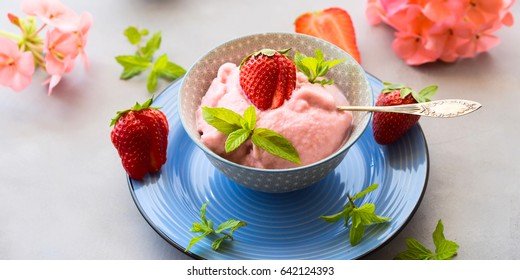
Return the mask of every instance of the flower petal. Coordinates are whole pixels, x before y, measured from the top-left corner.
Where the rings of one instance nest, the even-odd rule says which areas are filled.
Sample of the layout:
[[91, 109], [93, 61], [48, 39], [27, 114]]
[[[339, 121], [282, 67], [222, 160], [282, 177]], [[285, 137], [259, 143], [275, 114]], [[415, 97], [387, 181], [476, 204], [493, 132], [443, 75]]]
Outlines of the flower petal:
[[426, 49], [422, 38], [418, 36], [411, 34], [401, 34], [397, 33], [395, 39], [392, 44], [392, 48], [397, 55], [403, 59], [404, 59], [407, 64], [412, 65], [418, 65], [426, 63], [435, 61], [438, 57], [437, 53], [433, 51]]
[[53, 90], [61, 80], [62, 76], [60, 75], [53, 75], [46, 80], [43, 84], [49, 84], [48, 93], [49, 97], [51, 95]]

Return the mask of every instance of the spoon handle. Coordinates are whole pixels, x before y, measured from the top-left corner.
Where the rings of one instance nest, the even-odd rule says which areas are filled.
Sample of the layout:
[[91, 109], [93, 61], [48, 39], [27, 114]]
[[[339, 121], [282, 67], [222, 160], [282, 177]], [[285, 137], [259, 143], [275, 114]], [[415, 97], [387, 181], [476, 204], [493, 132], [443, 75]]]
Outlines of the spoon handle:
[[388, 112], [408, 114], [441, 118], [447, 118], [456, 117], [468, 114], [479, 109], [482, 105], [479, 103], [474, 101], [457, 99], [447, 99], [443, 100], [439, 100], [428, 102], [391, 106], [338, 106], [337, 109], [343, 111], [359, 111], [382, 112]]

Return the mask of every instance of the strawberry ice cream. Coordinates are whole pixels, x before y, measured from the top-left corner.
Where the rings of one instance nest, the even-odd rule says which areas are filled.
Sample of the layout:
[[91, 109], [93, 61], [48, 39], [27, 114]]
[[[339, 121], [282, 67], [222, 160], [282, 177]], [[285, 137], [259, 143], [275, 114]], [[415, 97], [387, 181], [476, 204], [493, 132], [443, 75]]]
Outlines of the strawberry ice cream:
[[286, 169], [314, 163], [323, 159], [334, 153], [348, 139], [352, 124], [352, 113], [345, 111], [337, 111], [336, 105], [349, 105], [344, 95], [335, 85], [327, 85], [311, 84], [305, 75], [299, 72], [297, 74], [296, 86], [290, 99], [285, 101], [281, 107], [263, 111], [256, 108], [257, 118], [256, 127], [270, 129], [279, 133], [289, 140], [297, 151], [301, 160], [301, 165], [296, 164], [268, 153], [254, 145], [248, 140], [233, 152], [226, 154], [224, 146], [227, 136], [205, 122], [202, 116], [202, 107], [223, 107], [241, 114], [252, 104], [244, 94], [239, 82], [240, 69], [234, 63], [225, 63], [219, 69], [217, 76], [213, 81], [202, 101], [197, 113], [197, 127], [200, 134], [202, 143], [217, 154], [229, 160], [242, 165], [258, 168], [273, 169]]

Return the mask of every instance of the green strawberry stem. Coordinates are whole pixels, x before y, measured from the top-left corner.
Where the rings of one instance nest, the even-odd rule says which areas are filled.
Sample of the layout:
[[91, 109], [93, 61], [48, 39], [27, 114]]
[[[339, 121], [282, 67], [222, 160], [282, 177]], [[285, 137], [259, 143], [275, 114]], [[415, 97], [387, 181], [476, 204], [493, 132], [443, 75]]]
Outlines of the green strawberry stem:
[[151, 107], [149, 106], [152, 104], [154, 97], [153, 95], [151, 98], [146, 101], [142, 104], [136, 102], [134, 106], [129, 109], [128, 109], [121, 111], [117, 111], [116, 113], [116, 117], [114, 117], [111, 121], [110, 126], [111, 126], [115, 125], [121, 116], [130, 111], [140, 111], [149, 108], [157, 109], [159, 108]]
[[292, 48], [289, 48], [280, 50], [268, 49], [262, 49], [258, 51], [252, 53], [245, 57], [241, 62], [239, 66], [239, 69], [243, 68], [242, 67], [249, 58], [258, 56], [258, 55], [262, 54], [270, 57], [277, 53], [277, 52], [283, 55], [284, 55], [290, 51], [291, 49]]
[[411, 88], [400, 83], [396, 83], [384, 82], [385, 88], [380, 93], [386, 94], [390, 93], [396, 90], [400, 90], [400, 94], [403, 99], [410, 94], [411, 94], [418, 103], [428, 102], [431, 101], [431, 97], [435, 95], [438, 89], [438, 85], [429, 85], [417, 92]]

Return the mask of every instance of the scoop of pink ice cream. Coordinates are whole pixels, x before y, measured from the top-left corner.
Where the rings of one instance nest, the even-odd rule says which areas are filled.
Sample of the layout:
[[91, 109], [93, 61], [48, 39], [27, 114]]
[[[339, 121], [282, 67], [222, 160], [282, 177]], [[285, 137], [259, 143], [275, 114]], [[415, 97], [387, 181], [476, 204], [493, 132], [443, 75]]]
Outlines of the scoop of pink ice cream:
[[[321, 85], [309, 83], [305, 75], [297, 73], [296, 87], [290, 99], [286, 101], [281, 107], [264, 111], [256, 109], [257, 117], [257, 127], [268, 128], [282, 135], [290, 141], [298, 153], [301, 160], [301, 165], [307, 165], [321, 160], [336, 152], [348, 138], [352, 124], [352, 116], [351, 112], [335, 110], [337, 105], [349, 105], [344, 95], [335, 85]], [[219, 69], [217, 76], [213, 81], [206, 94], [202, 99], [201, 105], [197, 111], [197, 127], [200, 134], [202, 143], [217, 154], [233, 162], [251, 167], [271, 169], [282, 169], [298, 167], [299, 165], [270, 154], [254, 145], [248, 140], [232, 153], [225, 153], [224, 146], [227, 136], [205, 122], [202, 117], [202, 107], [224, 107], [241, 114], [252, 105], [243, 92], [239, 82], [239, 69], [235, 64], [225, 63]]]

